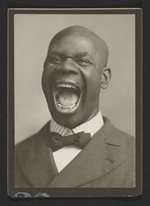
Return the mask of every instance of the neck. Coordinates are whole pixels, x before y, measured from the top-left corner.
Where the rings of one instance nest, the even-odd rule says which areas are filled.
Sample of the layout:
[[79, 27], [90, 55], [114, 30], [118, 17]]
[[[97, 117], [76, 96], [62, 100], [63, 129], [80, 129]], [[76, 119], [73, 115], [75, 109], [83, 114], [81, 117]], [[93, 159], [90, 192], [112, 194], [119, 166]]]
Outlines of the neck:
[[61, 124], [57, 124], [52, 118], [50, 125], [50, 130], [51, 132], [55, 132], [60, 134], [64, 136], [66, 136], [72, 133], [77, 133], [83, 131], [87, 133], [91, 133], [91, 135], [94, 135], [96, 131], [97, 132], [103, 125], [103, 120], [100, 110], [98, 113], [89, 120], [88, 121], [81, 124], [73, 129], [72, 130], [60, 125]]

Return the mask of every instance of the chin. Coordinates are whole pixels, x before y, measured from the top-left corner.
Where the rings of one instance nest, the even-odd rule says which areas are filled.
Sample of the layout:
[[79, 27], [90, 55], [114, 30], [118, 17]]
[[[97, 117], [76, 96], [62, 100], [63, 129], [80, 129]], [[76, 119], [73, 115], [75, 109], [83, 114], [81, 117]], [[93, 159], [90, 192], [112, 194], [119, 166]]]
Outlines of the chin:
[[50, 112], [52, 116], [52, 117], [56, 122], [62, 126], [72, 129], [81, 124], [81, 119], [79, 114], [77, 113], [79, 112], [72, 112], [72, 114], [68, 113], [70, 114], [66, 113], [68, 114], [61, 112], [59, 112], [53, 108], [53, 109], [51, 108]]

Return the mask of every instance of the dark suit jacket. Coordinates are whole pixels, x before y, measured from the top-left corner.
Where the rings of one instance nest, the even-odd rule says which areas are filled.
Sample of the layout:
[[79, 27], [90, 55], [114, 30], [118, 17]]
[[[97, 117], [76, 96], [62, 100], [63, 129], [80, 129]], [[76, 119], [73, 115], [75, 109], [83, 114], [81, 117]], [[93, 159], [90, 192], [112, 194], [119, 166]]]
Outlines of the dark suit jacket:
[[36, 134], [20, 143], [16, 146], [15, 155], [15, 185], [22, 187], [65, 187], [131, 187], [135, 186], [135, 158], [134, 160], [135, 152], [135, 139], [127, 134], [117, 129], [106, 119], [104, 126], [95, 134], [91, 140], [83, 150], [59, 173], [58, 173], [51, 149], [47, 147], [47, 138], [49, 138], [49, 122]]

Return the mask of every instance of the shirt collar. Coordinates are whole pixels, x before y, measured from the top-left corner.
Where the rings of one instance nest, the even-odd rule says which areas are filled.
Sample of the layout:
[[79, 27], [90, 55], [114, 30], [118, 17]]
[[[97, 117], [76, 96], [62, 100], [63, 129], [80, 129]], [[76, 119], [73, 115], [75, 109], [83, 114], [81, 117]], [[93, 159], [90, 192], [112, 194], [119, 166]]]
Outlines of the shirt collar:
[[73, 129], [72, 130], [62, 126], [55, 122], [55, 121], [53, 118], [50, 122], [50, 130], [51, 132], [55, 132], [61, 134], [63, 136], [72, 135], [70, 134], [77, 133], [83, 131], [86, 133], [90, 133], [92, 137], [101, 127], [102, 127], [104, 123], [103, 120], [102, 115], [100, 110], [93, 118], [86, 122]]

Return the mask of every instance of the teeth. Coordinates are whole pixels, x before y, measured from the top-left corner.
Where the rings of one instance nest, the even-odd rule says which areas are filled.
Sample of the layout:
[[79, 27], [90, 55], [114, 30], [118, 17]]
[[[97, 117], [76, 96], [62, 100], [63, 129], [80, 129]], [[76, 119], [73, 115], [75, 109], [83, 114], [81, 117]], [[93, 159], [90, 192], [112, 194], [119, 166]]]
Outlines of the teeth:
[[76, 105], [76, 103], [74, 103], [74, 104], [69, 106], [65, 106], [61, 104], [57, 101], [57, 104], [60, 108], [65, 109], [73, 109]]
[[70, 84], [62, 83], [58, 84], [57, 84], [56, 88], [69, 88], [78, 89], [76, 87]]

